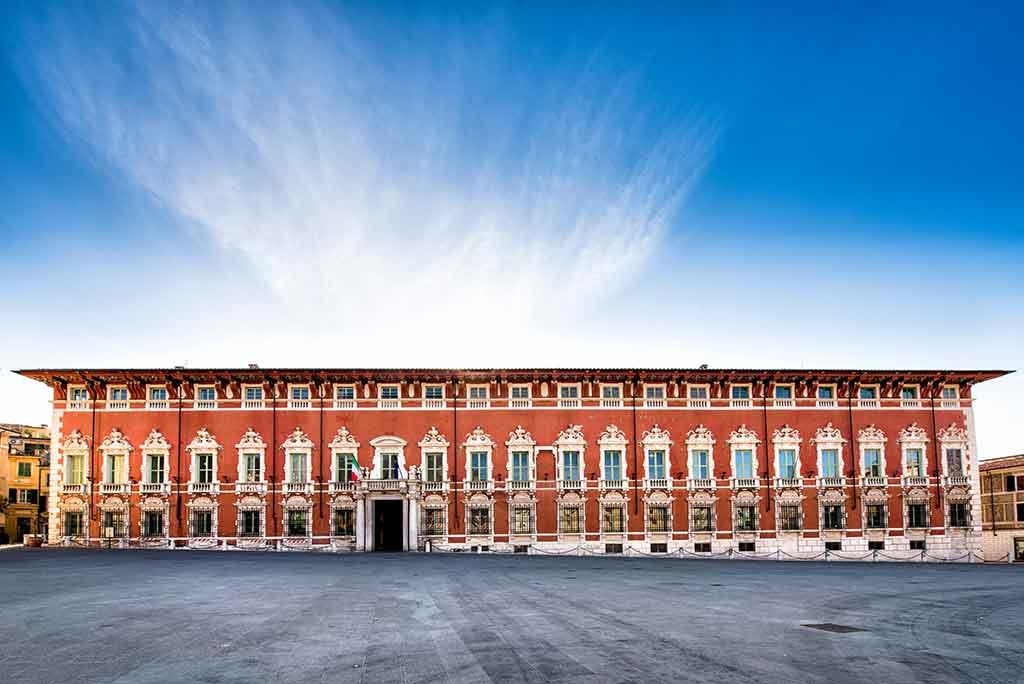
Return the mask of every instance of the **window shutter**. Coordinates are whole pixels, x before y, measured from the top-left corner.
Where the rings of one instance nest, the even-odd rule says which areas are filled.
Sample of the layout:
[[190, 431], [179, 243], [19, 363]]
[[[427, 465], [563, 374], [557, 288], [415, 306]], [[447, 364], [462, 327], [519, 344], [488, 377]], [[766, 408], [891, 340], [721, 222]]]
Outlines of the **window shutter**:
[[30, 504], [36, 504], [38, 501], [38, 491], [34, 489], [29, 489], [31, 490], [27, 490], [27, 502]]
[[13, 488], [9, 489], [8, 499], [9, 503], [17, 503], [17, 490]]

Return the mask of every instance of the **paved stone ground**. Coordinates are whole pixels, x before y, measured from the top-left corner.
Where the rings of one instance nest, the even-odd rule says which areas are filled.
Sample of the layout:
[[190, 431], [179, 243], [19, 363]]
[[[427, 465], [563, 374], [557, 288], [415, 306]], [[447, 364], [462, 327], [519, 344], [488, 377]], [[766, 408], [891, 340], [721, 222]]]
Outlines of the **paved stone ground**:
[[[908, 564], [790, 563], [746, 561], [451, 555], [337, 555], [20, 549], [0, 554], [0, 669], [6, 681], [41, 682], [599, 682], [1024, 682], [1024, 567]], [[865, 630], [839, 634], [803, 627], [804, 623], [837, 623]]]

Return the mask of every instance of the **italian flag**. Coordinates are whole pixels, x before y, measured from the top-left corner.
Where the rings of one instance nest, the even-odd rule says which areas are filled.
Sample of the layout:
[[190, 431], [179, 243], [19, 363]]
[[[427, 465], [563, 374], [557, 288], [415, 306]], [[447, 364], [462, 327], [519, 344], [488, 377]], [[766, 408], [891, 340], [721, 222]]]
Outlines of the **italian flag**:
[[349, 479], [354, 482], [361, 479], [361, 470], [355, 455], [349, 453], [349, 460], [350, 472]]

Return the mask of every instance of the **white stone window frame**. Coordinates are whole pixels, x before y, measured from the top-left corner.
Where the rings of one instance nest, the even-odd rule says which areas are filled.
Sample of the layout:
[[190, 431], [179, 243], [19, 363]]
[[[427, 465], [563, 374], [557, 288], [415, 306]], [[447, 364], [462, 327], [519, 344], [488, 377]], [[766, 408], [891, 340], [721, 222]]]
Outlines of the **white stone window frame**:
[[[577, 500], [558, 500], [556, 528], [558, 537], [584, 538], [586, 534], [586, 501], [581, 498]], [[570, 509], [574, 509], [578, 510], [579, 529], [575, 532], [563, 530], [563, 522], [562, 511]]]
[[196, 437], [185, 447], [189, 455], [189, 485], [199, 484], [197, 479], [198, 473], [198, 455], [212, 453], [212, 475], [211, 480], [215, 493], [218, 488], [219, 453], [222, 451], [222, 447], [205, 427], [197, 431]]
[[606, 452], [619, 452], [620, 477], [616, 479], [625, 483], [629, 480], [626, 464], [626, 449], [628, 442], [624, 432], [615, 425], [609, 424], [601, 434], [598, 440], [598, 444], [600, 457], [599, 462], [600, 480], [603, 482], [610, 481], [606, 472]]
[[[142, 461], [141, 465], [142, 469], [140, 482], [151, 485], [155, 484], [166, 485], [169, 481], [169, 471], [171, 446], [159, 430], [153, 428], [147, 438], [140, 446]], [[153, 456], [160, 456], [164, 458], [163, 478], [159, 483], [151, 480], [151, 465]]]
[[[377, 385], [377, 396], [378, 400], [401, 400], [402, 396], [401, 389], [401, 383], [381, 383]], [[396, 397], [384, 397], [384, 393], [386, 389], [396, 389]]]
[[[260, 434], [250, 427], [235, 446], [238, 455], [237, 464], [237, 482], [241, 485], [264, 485], [268, 482], [266, 476], [267, 468], [266, 450], [268, 446], [262, 438]], [[258, 453], [260, 458], [260, 477], [254, 481], [249, 481], [245, 456], [250, 453]]]
[[554, 444], [556, 479], [560, 482], [565, 481], [564, 472], [563, 451], [579, 451], [579, 473], [581, 481], [586, 483], [586, 441], [580, 425], [570, 425], [560, 433]]
[[[166, 498], [147, 497], [139, 505], [140, 510], [137, 522], [139, 539], [167, 539], [169, 536], [169, 503]], [[162, 527], [161, 534], [155, 536], [145, 534], [145, 514], [154, 512], [158, 512], [162, 514]]]
[[795, 453], [794, 462], [796, 467], [792, 479], [801, 480], [801, 451], [802, 437], [797, 429], [785, 424], [773, 432], [772, 440], [774, 456], [773, 471], [778, 479], [791, 479], [782, 477], [781, 470], [781, 451], [792, 449]]
[[[960, 408], [961, 392], [959, 385], [953, 384], [945, 384], [940, 389], [939, 402], [940, 408]], [[949, 397], [944, 396], [947, 390], [952, 390], [953, 396]]]
[[[330, 530], [330, 537], [332, 541], [355, 541], [358, 530], [358, 522], [357, 503], [352, 499], [343, 497], [331, 502], [329, 507], [330, 511], [330, 518], [329, 522]], [[341, 535], [337, 534], [335, 526], [335, 515], [337, 510], [346, 510], [351, 511], [353, 520], [353, 535]]]
[[[330, 474], [329, 481], [333, 487], [339, 486], [347, 487], [350, 481], [338, 482], [337, 477], [342, 462], [351, 462], [353, 458], [359, 465], [359, 449], [361, 445], [354, 435], [352, 435], [346, 426], [340, 426], [332, 440], [327, 446], [331, 453]], [[357, 476], [362, 477], [362, 465]]]
[[419, 471], [423, 481], [427, 483], [428, 459], [428, 453], [442, 453], [441, 483], [448, 483], [449, 454], [450, 443], [442, 433], [433, 425], [418, 443], [420, 450], [420, 460]]
[[513, 464], [513, 452], [528, 452], [528, 467], [529, 483], [533, 486], [537, 479], [536, 472], [536, 442], [531, 433], [519, 424], [515, 430], [511, 431], [505, 443], [507, 456], [506, 467], [506, 472], [510, 480], [514, 481], [511, 476], [514, 471]]
[[[529, 539], [535, 542], [537, 537], [536, 500], [511, 499], [511, 497], [508, 501], [508, 520], [509, 538], [517, 541]], [[530, 527], [530, 532], [526, 533], [516, 531], [515, 522], [515, 513], [516, 509], [523, 509], [529, 511]]]
[[[308, 409], [312, 407], [312, 402], [313, 392], [310, 383], [289, 383], [287, 386], [287, 394], [288, 400], [287, 407], [290, 409]], [[307, 398], [295, 397], [296, 390], [304, 390]]]
[[[902, 408], [919, 408], [923, 406], [922, 393], [922, 389], [920, 384], [912, 383], [907, 383], [900, 386], [899, 399], [899, 406]], [[913, 390], [913, 397], [904, 398], [903, 393], [907, 390]]]
[[[599, 520], [599, 531], [602, 541], [607, 540], [623, 541], [627, 539], [629, 531], [629, 507], [627, 499], [623, 498], [612, 498], [608, 499], [602, 498], [599, 502], [600, 519]], [[604, 514], [606, 509], [618, 508], [622, 509], [622, 529], [619, 531], [606, 531], [604, 528]]]
[[[466, 537], [467, 543], [486, 544], [492, 544], [494, 539], [495, 531], [494, 506], [494, 502], [493, 498], [487, 497], [468, 500], [465, 505], [466, 511]], [[469, 526], [470, 510], [488, 510], [488, 526], [489, 530], [486, 534], [471, 533]], [[447, 524], [447, 513], [446, 511], [445, 519]]]
[[[729, 397], [730, 407], [748, 408], [753, 406], [753, 383], [729, 383]], [[746, 388], [747, 392], [747, 397], [734, 397], [734, 389]]]
[[[701, 424], [689, 431], [686, 439], [687, 451], [687, 473], [690, 480], [701, 479], [716, 479], [714, 459], [714, 449], [715, 441], [712, 431]], [[705, 450], [708, 454], [708, 478], [697, 478], [693, 471], [694, 453]]]
[[[213, 539], [215, 540], [219, 538], [219, 506], [215, 500], [204, 495], [191, 500], [186, 503], [187, 512], [186, 519], [187, 534], [190, 539]], [[209, 511], [211, 514], [211, 528], [210, 535], [205, 537], [193, 537], [192, 534], [193, 529], [192, 518], [194, 511]]]
[[[668, 396], [668, 388], [666, 383], [643, 383], [643, 404], [645, 408], [663, 408], [667, 406]], [[660, 390], [661, 397], [653, 397], [649, 395], [650, 390]]]
[[[486, 433], [481, 426], [476, 426], [466, 437], [461, 446], [464, 452], [464, 482], [466, 487], [479, 487], [481, 482], [486, 483], [489, 490], [493, 485], [495, 474], [494, 450], [496, 445], [490, 434]], [[488, 465], [487, 480], [472, 481], [472, 454], [478, 452], [486, 452]], [[491, 521], [492, 533], [494, 524], [493, 518]]]
[[[106, 438], [100, 443], [99, 450], [101, 457], [101, 482], [120, 485], [127, 485], [130, 481], [130, 454], [133, 448], [119, 429], [113, 428]], [[123, 480], [113, 483], [110, 478], [110, 468], [109, 461], [110, 457], [119, 457], [124, 460], [123, 475]]]
[[823, 473], [823, 452], [832, 449], [837, 450], [837, 474], [832, 477], [841, 479], [845, 477], [845, 462], [844, 445], [848, 442], [842, 435], [841, 431], [830, 422], [824, 426], [818, 428], [811, 442], [816, 447], [816, 467], [819, 481], [825, 477]]
[[866, 465], [866, 454], [868, 450], [877, 449], [880, 453], [881, 477], [888, 478], [888, 468], [885, 447], [888, 440], [884, 432], [873, 425], [869, 425], [859, 431], [857, 440], [859, 452], [859, 471], [862, 477], [869, 477]]
[[[603, 408], [620, 408], [624, 406], [624, 388], [622, 383], [599, 383], [599, 392], [600, 406]], [[605, 389], [612, 389], [617, 391], [617, 395], [613, 397], [605, 397]]]
[[929, 461], [927, 445], [930, 441], [925, 430], [915, 422], [901, 430], [896, 442], [900, 444], [901, 464], [901, 472], [904, 477], [910, 477], [908, 470], [907, 451], [913, 449], [919, 449], [921, 454], [921, 474], [917, 477], [927, 477]]
[[[837, 383], [819, 383], [815, 386], [814, 395], [816, 408], [834, 408], [838, 407], [838, 395], [839, 389]], [[823, 389], [827, 389], [831, 390], [831, 397], [822, 397], [819, 392]]]
[[[284, 496], [281, 503], [282, 509], [282, 538], [295, 540], [300, 539], [311, 540], [313, 535], [313, 518], [312, 514], [313, 504], [311, 500], [298, 494]], [[289, 534], [289, 516], [292, 511], [304, 511], [306, 515], [305, 535], [301, 535]]]
[[[332, 387], [332, 400], [334, 409], [357, 409], [358, 391], [355, 383], [334, 383]], [[339, 396], [340, 390], [343, 388], [351, 389], [352, 398], [343, 398]]]
[[[489, 408], [491, 397], [489, 384], [483, 383], [475, 383], [466, 385], [466, 407], [469, 409], [478, 409]], [[482, 390], [482, 396], [473, 396], [475, 390], [479, 395]]]
[[[266, 537], [267, 513], [267, 504], [265, 500], [256, 496], [249, 495], [242, 498], [235, 502], [236, 512], [236, 526], [235, 533], [237, 538], [245, 540], [261, 539]], [[241, 536], [241, 532], [242, 513], [245, 511], [256, 511], [260, 513], [260, 528], [257, 536]]]
[[[731, 497], [732, 529], [733, 533], [742, 537], [748, 540], [752, 536], [760, 535], [761, 530], [761, 524], [760, 497], [748, 490], [737, 493]], [[753, 508], [754, 517], [753, 520], [753, 529], [739, 529], [739, 509], [744, 507]]]
[[[299, 484], [312, 485], [313, 481], [312, 473], [313, 469], [313, 452], [316, 446], [306, 433], [297, 426], [282, 443], [279, 448], [284, 452], [284, 484]], [[302, 478], [295, 478], [292, 469], [292, 454], [302, 454], [306, 455], [305, 464], [305, 473], [301, 473]]]
[[[68, 485], [75, 488], [84, 487], [90, 480], [90, 465], [88, 440], [76, 429], [70, 433], [61, 446], [60, 450], [61, 454], [59, 480], [62, 485]], [[82, 459], [82, 483], [68, 483], [68, 456], [76, 456]]]
[[[857, 384], [857, 406], [863, 408], [879, 408], [881, 405], [881, 386], [876, 383]], [[860, 393], [865, 389], [874, 389], [874, 398], [863, 398]]]
[[[644, 498], [644, 527], [645, 535], [662, 540], [667, 537], [671, 537], [674, 531], [674, 510], [673, 499], [669, 498], [649, 499]], [[666, 522], [667, 530], [653, 530], [651, 527], [651, 519], [650, 510], [656, 507], [667, 509]]]
[[[130, 389], [124, 384], [108, 385], [106, 395], [106, 410], [124, 410], [130, 408], [132, 399]], [[113, 396], [116, 390], [124, 390], [126, 399], [114, 399]]]
[[[783, 405], [790, 407], [795, 405], [796, 397], [797, 399], [796, 387], [794, 383], [789, 382], [787, 383], [774, 383], [772, 389], [772, 402], [787, 402]], [[781, 388], [788, 388], [790, 392], [790, 397], [777, 397], [777, 391]], [[774, 405], [779, 405], [778, 403]]]
[[[557, 383], [556, 392], [557, 390], [557, 400], [559, 408], [577, 408], [582, 407], [583, 398], [582, 383]], [[563, 396], [563, 390], [575, 388], [575, 397], [567, 397]]]
[[[749, 479], [759, 480], [759, 453], [758, 446], [761, 442], [756, 432], [742, 424], [739, 429], [732, 432], [727, 442], [730, 448], [730, 470], [734, 487], [738, 481]], [[736, 466], [736, 456], [738, 451], [751, 450], [751, 478], [740, 478], [737, 473]]]
[[370, 469], [369, 479], [382, 480], [382, 458], [384, 454], [397, 454], [399, 479], [402, 479], [403, 475], [408, 472], [405, 456], [405, 450], [408, 442], [400, 437], [393, 435], [381, 435], [369, 441], [369, 445], [374, 449]]
[[[711, 388], [710, 384], [704, 383], [686, 383], [686, 397], [688, 402], [694, 401], [701, 402], [706, 402], [710, 401], [711, 395]], [[704, 397], [697, 397], [693, 396], [693, 390], [703, 390]]]
[[942, 475], [949, 478], [948, 466], [947, 449], [959, 449], [961, 461], [961, 474], [966, 477], [971, 477], [971, 462], [969, 450], [969, 441], [967, 431], [954, 423], [945, 429], [938, 432], [939, 448]]
[[[169, 408], [171, 394], [169, 389], [166, 384], [155, 383], [157, 384], [146, 384], [146, 410], [165, 410]], [[163, 390], [163, 399], [154, 398], [154, 392]]]
[[656, 424], [643, 433], [640, 443], [643, 452], [644, 488], [651, 488], [655, 482], [655, 478], [651, 478], [650, 467], [650, 455], [652, 451], [664, 451], [664, 478], [656, 478], [667, 480], [670, 485], [672, 478], [671, 455], [671, 448], [673, 444], [670, 433]]
[[[88, 388], [85, 384], [69, 384], [67, 387], [67, 398], [65, 404], [67, 410], [71, 411], [88, 409], [91, 398]], [[84, 393], [82, 398], [75, 398], [75, 394], [78, 390]]]
[[[509, 396], [510, 400], [532, 400], [532, 385], [529, 383], [511, 383], [509, 386]], [[526, 392], [526, 397], [514, 397], [513, 394], [514, 394], [513, 390], [518, 388], [521, 389], [525, 388]]]
[[[218, 392], [215, 384], [198, 384], [194, 386], [193, 408], [200, 409], [213, 409], [217, 407], [218, 399]], [[201, 399], [200, 395], [203, 390], [213, 390], [213, 399]]]

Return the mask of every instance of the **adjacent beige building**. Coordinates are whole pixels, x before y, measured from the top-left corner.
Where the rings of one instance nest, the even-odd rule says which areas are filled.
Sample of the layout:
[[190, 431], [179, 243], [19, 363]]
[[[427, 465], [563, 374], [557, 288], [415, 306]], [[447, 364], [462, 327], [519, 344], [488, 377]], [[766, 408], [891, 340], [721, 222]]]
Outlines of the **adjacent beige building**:
[[25, 534], [46, 534], [49, 479], [50, 429], [46, 426], [35, 426], [0, 423], [0, 497], [6, 497], [6, 510], [0, 513], [0, 543], [22, 543]]
[[986, 557], [992, 559], [1009, 557], [1016, 562], [1024, 562], [1024, 454], [982, 461], [980, 465], [982, 501], [982, 547]]

